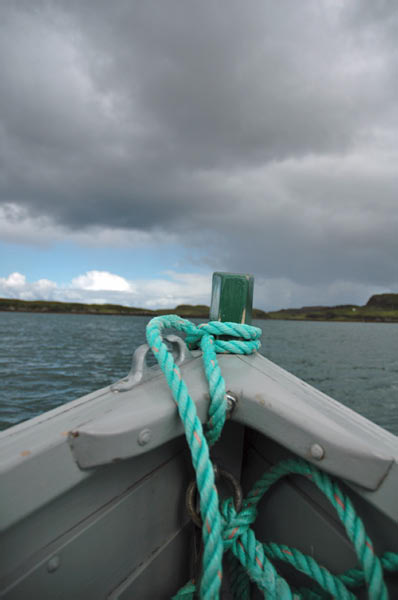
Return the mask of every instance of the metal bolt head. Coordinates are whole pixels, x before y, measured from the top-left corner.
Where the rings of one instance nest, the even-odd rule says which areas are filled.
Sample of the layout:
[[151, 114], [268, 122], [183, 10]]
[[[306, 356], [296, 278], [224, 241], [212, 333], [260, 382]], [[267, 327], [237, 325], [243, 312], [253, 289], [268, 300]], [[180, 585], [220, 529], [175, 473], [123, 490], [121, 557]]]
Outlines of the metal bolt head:
[[310, 451], [311, 457], [315, 459], [316, 460], [321, 460], [324, 458], [325, 452], [324, 448], [320, 445], [317, 443], [313, 443], [310, 449]]
[[54, 555], [56, 556], [51, 557], [47, 563], [47, 571], [50, 573], [52, 573], [56, 571], [60, 565], [60, 558], [58, 555]]
[[151, 441], [152, 437], [152, 433], [150, 429], [144, 429], [140, 431], [140, 432], [137, 439], [139, 445], [143, 446], [147, 444]]
[[230, 417], [237, 404], [238, 400], [237, 396], [233, 393], [229, 391], [226, 392], [227, 411], [228, 417]]

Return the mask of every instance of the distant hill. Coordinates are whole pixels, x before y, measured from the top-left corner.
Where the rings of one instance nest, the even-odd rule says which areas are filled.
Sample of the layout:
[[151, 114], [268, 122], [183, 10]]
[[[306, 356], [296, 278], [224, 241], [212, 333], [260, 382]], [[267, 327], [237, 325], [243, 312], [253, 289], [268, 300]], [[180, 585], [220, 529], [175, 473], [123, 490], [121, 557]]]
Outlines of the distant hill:
[[335, 306], [310, 306], [299, 308], [284, 309], [277, 311], [268, 312], [268, 317], [272, 319], [291, 320], [308, 320], [331, 321], [394, 322], [398, 322], [398, 294], [378, 294], [371, 297], [365, 306], [360, 306], [352, 304], [339, 305]]
[[380, 294], [371, 296], [366, 305], [368, 307], [387, 310], [398, 310], [398, 294], [390, 293], [386, 293], [384, 294]]

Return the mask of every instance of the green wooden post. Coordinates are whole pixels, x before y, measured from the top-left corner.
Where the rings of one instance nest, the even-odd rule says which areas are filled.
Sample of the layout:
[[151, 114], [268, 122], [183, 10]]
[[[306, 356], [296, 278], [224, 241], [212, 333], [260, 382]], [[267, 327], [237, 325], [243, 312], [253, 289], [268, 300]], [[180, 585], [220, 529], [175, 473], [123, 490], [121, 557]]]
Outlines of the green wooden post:
[[212, 288], [212, 292], [210, 312], [210, 321], [234, 322], [242, 324], [251, 324], [253, 296], [254, 276], [246, 274], [239, 274], [219, 272], [213, 273]]

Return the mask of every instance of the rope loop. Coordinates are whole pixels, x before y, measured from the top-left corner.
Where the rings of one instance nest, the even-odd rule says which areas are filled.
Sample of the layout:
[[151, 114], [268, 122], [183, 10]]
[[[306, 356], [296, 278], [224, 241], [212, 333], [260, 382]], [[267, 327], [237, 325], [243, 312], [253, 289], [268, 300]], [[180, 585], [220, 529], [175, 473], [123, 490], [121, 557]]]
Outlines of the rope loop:
[[[214, 351], [217, 353], [250, 354], [258, 350], [261, 344], [259, 340], [261, 333], [260, 329], [251, 326], [249, 331], [248, 326], [232, 323], [210, 322], [198, 326], [197, 331], [188, 334], [186, 340], [187, 345], [191, 348], [195, 348], [199, 344], [202, 349], [202, 340], [208, 336], [214, 346]], [[238, 339], [218, 339], [214, 336], [222, 336], [220, 335]]]

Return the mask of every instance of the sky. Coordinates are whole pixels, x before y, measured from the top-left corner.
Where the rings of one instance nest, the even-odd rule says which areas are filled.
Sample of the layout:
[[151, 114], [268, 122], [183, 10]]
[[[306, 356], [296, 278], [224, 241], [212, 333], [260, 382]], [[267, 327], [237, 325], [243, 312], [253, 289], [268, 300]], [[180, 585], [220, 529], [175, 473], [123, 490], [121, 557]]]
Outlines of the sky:
[[244, 0], [145, 0], [34, 0], [1, 0], [0, 13], [0, 297], [89, 302], [110, 302], [143, 307], [173, 307], [180, 303], [209, 304], [212, 271], [251, 273], [255, 276], [255, 306], [266, 310], [307, 305], [364, 304], [373, 293], [398, 292], [397, 258], [398, 252], [398, 4], [392, 0]]

